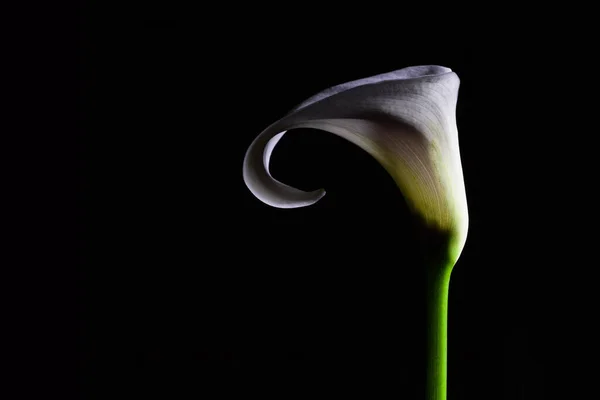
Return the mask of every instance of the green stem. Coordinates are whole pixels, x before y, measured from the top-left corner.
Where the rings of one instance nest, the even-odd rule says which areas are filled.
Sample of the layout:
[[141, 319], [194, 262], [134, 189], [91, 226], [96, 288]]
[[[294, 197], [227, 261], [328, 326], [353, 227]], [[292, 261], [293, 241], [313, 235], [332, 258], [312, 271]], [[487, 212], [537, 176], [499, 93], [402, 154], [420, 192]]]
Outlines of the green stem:
[[426, 287], [427, 293], [427, 307], [426, 311], [427, 321], [427, 347], [426, 386], [427, 400], [446, 400], [447, 372], [447, 330], [448, 308], [448, 296], [451, 267], [449, 268], [432, 268], [428, 270]]

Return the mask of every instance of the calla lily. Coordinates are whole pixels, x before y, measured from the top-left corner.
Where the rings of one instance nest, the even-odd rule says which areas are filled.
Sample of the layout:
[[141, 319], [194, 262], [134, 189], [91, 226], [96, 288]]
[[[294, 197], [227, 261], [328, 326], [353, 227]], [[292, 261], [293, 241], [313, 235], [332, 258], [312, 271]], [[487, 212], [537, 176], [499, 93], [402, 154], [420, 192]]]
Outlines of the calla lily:
[[428, 356], [428, 400], [442, 400], [446, 398], [446, 334], [448, 289], [450, 273], [461, 253], [467, 237], [468, 214], [455, 114], [458, 95], [459, 78], [451, 69], [439, 66], [415, 66], [338, 85], [323, 91], [306, 100], [264, 130], [251, 144], [244, 159], [243, 174], [246, 185], [259, 200], [273, 207], [292, 208], [313, 205], [326, 194], [323, 189], [307, 192], [289, 186], [274, 179], [269, 172], [269, 160], [274, 147], [288, 129], [311, 128], [330, 132], [346, 139], [368, 152], [386, 169], [401, 190], [411, 209], [429, 231], [439, 233], [444, 239], [441, 247], [436, 249], [437, 254], [428, 267], [428, 319], [429, 323]]

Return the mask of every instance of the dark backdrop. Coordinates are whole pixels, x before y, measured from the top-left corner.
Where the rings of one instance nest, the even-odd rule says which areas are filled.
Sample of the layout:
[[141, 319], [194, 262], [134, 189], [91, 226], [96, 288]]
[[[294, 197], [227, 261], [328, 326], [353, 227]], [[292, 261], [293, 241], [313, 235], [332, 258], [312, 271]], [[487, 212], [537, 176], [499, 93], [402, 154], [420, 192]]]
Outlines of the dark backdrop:
[[450, 19], [442, 23], [421, 17], [389, 16], [383, 9], [366, 16], [360, 9], [338, 17], [307, 11], [230, 6], [218, 13], [199, 7], [167, 8], [163, 4], [127, 9], [103, 6], [84, 8], [81, 21], [82, 208], [82, 265], [80, 271], [80, 345], [82, 398], [238, 398], [375, 397], [422, 398], [422, 300], [418, 246], [405, 202], [389, 175], [363, 151], [335, 135], [309, 130], [289, 132], [274, 152], [272, 169], [276, 178], [302, 189], [326, 188], [327, 196], [315, 206], [293, 210], [272, 209], [255, 199], [242, 182], [242, 159], [254, 136], [302, 100], [331, 85], [412, 65], [435, 64], [451, 67], [461, 78], [457, 115], [470, 216], [469, 238], [451, 279], [449, 326], [449, 400], [486, 399], [548, 399], [549, 339], [545, 334], [550, 316], [547, 298], [552, 289], [544, 282], [560, 258], [543, 255], [564, 240], [547, 232], [556, 228], [558, 216], [551, 221], [539, 193], [549, 193], [548, 165], [537, 162], [549, 146], [539, 132], [542, 119], [558, 109], [543, 81], [552, 75], [536, 61], [560, 61], [535, 34], [524, 39], [509, 38], [506, 30], [485, 30]]

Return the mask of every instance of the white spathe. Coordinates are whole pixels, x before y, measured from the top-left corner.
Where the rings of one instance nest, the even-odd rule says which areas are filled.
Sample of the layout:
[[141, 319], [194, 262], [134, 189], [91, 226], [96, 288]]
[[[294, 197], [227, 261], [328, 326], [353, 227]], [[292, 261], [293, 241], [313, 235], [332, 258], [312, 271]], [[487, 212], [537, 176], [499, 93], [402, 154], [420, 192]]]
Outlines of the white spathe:
[[282, 118], [264, 130], [251, 144], [244, 159], [243, 172], [244, 181], [252, 193], [260, 200], [273, 207], [292, 208], [313, 205], [326, 194], [323, 189], [307, 192], [289, 186], [274, 179], [269, 172], [270, 156], [276, 144], [287, 130], [299, 128], [312, 128], [330, 132], [345, 138], [371, 154], [391, 175], [403, 193], [411, 209], [423, 219], [429, 227], [451, 234], [451, 257], [456, 263], [466, 240], [468, 225], [468, 213], [456, 122], [456, 107], [460, 80], [450, 68], [438, 66], [415, 66], [338, 85], [321, 92], [303, 102]]

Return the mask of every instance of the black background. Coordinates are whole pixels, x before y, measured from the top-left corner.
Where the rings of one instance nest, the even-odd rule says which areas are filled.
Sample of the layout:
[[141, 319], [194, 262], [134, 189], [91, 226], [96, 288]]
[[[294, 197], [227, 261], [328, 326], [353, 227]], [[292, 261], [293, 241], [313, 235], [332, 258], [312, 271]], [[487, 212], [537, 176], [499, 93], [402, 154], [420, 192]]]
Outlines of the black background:
[[422, 398], [422, 301], [418, 247], [404, 199], [384, 170], [362, 150], [330, 134], [309, 130], [289, 132], [274, 152], [271, 169], [277, 179], [306, 190], [324, 187], [328, 194], [315, 206], [292, 210], [272, 209], [255, 199], [244, 185], [241, 172], [244, 153], [255, 136], [299, 102], [328, 86], [412, 65], [435, 64], [452, 68], [461, 78], [457, 115], [470, 216], [469, 238], [453, 274], [450, 288], [448, 399], [550, 399], [549, 372], [556, 356], [556, 335], [553, 300], [567, 286], [555, 287], [556, 271], [574, 259], [558, 251], [567, 240], [562, 229], [569, 216], [555, 210], [566, 200], [574, 177], [561, 172], [558, 149], [567, 144], [571, 120], [559, 117], [570, 104], [554, 100], [563, 87], [548, 86], [566, 60], [547, 37], [533, 29], [526, 35], [510, 35], [519, 18], [485, 29], [485, 20], [470, 25], [451, 18], [436, 21], [413, 14], [395, 17], [378, 8], [370, 15], [359, 9], [335, 16], [314, 9], [263, 9], [224, 4], [222, 10], [147, 4], [138, 8], [84, 7], [81, 20], [81, 228], [82, 258], [79, 287], [81, 398], [238, 398], [374, 397]]

